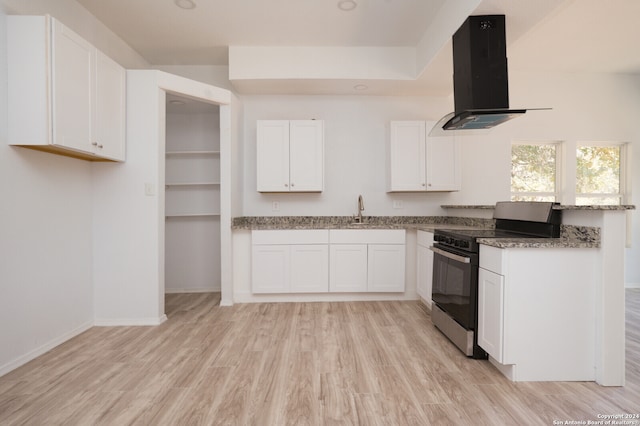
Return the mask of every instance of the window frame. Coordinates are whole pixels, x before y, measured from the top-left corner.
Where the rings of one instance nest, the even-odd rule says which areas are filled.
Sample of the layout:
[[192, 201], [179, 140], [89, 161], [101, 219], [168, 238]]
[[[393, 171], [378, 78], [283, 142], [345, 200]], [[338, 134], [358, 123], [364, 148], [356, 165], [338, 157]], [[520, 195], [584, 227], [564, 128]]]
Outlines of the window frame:
[[[628, 142], [608, 141], [576, 141], [575, 148], [575, 158], [576, 178], [573, 184], [574, 199], [576, 205], [591, 205], [594, 203], [578, 204], [578, 198], [619, 198], [619, 205], [625, 205], [630, 195], [628, 190], [629, 178], [628, 174], [629, 168], [629, 154], [630, 146]], [[605, 193], [578, 193], [576, 188], [577, 184], [577, 171], [578, 173], [577, 155], [578, 149], [582, 147], [619, 147], [620, 156], [619, 161], [620, 166], [619, 173], [619, 191], [617, 194]]]
[[[529, 197], [552, 197], [554, 202], [560, 202], [562, 191], [562, 182], [564, 162], [563, 161], [563, 141], [559, 140], [542, 140], [538, 141], [526, 140], [515, 140], [511, 142], [511, 153], [512, 155], [514, 145], [553, 145], [555, 148], [555, 183], [554, 192], [515, 192], [510, 182], [510, 199], [514, 202], [514, 197], [518, 196]], [[511, 169], [513, 169], [513, 164], [511, 161]]]

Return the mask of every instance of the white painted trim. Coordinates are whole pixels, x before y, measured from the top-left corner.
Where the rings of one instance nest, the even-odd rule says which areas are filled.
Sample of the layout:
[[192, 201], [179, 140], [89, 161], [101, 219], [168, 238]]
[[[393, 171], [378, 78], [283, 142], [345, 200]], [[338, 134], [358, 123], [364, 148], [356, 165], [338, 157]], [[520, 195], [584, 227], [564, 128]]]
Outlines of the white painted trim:
[[417, 294], [393, 293], [324, 293], [302, 294], [265, 294], [255, 295], [252, 293], [234, 293], [234, 303], [270, 303], [293, 302], [339, 302], [362, 301], [412, 301], [419, 300]]
[[0, 377], [19, 367], [51, 350], [61, 344], [79, 335], [89, 329], [94, 325], [93, 322], [88, 322], [58, 337], [53, 339], [46, 343], [11, 361], [1, 366], [0, 367]]
[[94, 325], [97, 326], [155, 326], [161, 324], [167, 320], [167, 316], [163, 314], [161, 317], [155, 318], [124, 318], [102, 319], [96, 319]]
[[176, 294], [199, 293], [217, 293], [221, 291], [220, 286], [213, 288], [177, 288], [175, 289], [165, 288], [165, 294]]

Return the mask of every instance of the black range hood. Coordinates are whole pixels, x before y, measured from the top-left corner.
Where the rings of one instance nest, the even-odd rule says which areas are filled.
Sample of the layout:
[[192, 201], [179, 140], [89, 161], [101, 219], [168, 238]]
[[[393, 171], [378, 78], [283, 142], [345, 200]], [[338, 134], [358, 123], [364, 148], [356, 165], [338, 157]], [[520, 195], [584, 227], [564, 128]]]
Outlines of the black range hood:
[[435, 127], [447, 130], [474, 130], [489, 129], [497, 125], [526, 113], [526, 109], [509, 109], [508, 81], [506, 47], [505, 15], [483, 15], [481, 16], [469, 16], [453, 36], [454, 106], [455, 112], [443, 117]]

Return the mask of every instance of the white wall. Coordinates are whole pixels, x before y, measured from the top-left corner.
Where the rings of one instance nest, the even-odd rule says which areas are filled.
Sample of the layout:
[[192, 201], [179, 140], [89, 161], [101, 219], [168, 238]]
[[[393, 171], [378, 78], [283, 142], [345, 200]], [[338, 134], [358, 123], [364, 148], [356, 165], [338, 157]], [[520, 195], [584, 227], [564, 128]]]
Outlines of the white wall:
[[[166, 91], [196, 100], [223, 105], [230, 104], [230, 92], [155, 70], [132, 70], [127, 72], [127, 157], [125, 163], [114, 165], [94, 165], [94, 271], [96, 323], [104, 325], [129, 325], [158, 324], [166, 319], [164, 313], [165, 205], [165, 144], [166, 114], [165, 95]], [[220, 148], [229, 144], [229, 124], [220, 120]], [[230, 228], [229, 212], [221, 205], [221, 227]], [[225, 276], [225, 264], [220, 275]]]
[[[640, 163], [640, 128], [637, 124], [637, 117], [640, 112], [640, 76], [596, 74], [560, 74], [512, 72], [510, 76], [511, 107], [551, 107], [552, 111], [530, 111], [525, 116], [499, 126], [486, 135], [469, 138], [463, 150], [463, 176], [462, 191], [453, 195], [454, 202], [462, 204], [491, 204], [497, 200], [509, 198], [510, 172], [510, 148], [512, 140], [553, 141], [563, 141], [566, 149], [565, 162], [573, 164], [575, 160], [575, 145], [582, 141], [614, 141], [631, 143], [633, 157], [630, 172], [632, 182], [630, 204], [639, 204], [633, 190], [640, 188], [640, 170], [632, 166]], [[630, 224], [631, 247], [626, 250], [626, 285], [640, 285], [640, 225], [640, 214], [635, 210], [629, 212]], [[574, 183], [573, 179], [563, 182], [564, 203], [573, 204]]]
[[130, 47], [119, 37], [98, 20], [82, 6], [74, 0], [0, 0], [0, 4], [4, 5], [7, 14], [33, 15], [41, 15], [48, 14], [59, 20], [93, 45], [126, 68], [149, 68], [149, 63]]
[[[160, 242], [164, 233], [164, 223], [160, 223], [158, 211], [164, 212], [164, 192], [159, 189], [164, 183], [164, 169], [159, 167], [161, 163], [159, 141], [164, 140], [165, 124], [165, 94], [158, 87], [154, 72], [140, 71], [128, 71], [127, 76], [127, 149], [126, 162], [119, 164], [96, 164], [93, 171], [94, 193], [94, 262], [95, 310], [96, 323], [102, 325], [113, 325], [158, 324], [164, 320], [164, 287], [159, 288], [159, 283], [163, 283], [164, 267], [160, 260], [164, 258], [164, 247]], [[151, 192], [147, 195], [145, 185], [150, 185]]]
[[233, 90], [229, 79], [229, 66], [197, 65], [188, 66], [174, 65], [154, 65], [153, 68], [176, 75], [180, 76], [229, 90]]
[[[552, 107], [552, 111], [530, 111], [525, 116], [499, 126], [487, 134], [461, 136], [463, 170], [461, 191], [452, 193], [404, 194], [389, 194], [385, 192], [385, 145], [389, 136], [389, 120], [437, 119], [452, 109], [451, 99], [438, 99], [402, 97], [346, 96], [241, 96], [244, 107], [244, 154], [243, 216], [311, 215], [350, 215], [355, 213], [357, 194], [363, 194], [367, 215], [443, 215], [440, 204], [490, 204], [510, 198], [510, 153], [512, 140], [562, 140], [571, 148], [579, 141], [606, 140], [630, 142], [633, 146], [634, 164], [640, 164], [640, 127], [636, 125], [640, 107], [640, 76], [577, 74], [555, 74], [512, 72], [510, 76], [511, 107]], [[325, 191], [320, 194], [261, 194], [256, 192], [255, 171], [255, 151], [256, 119], [302, 119], [315, 118], [325, 120]], [[632, 217], [633, 246], [627, 250], [626, 283], [640, 283], [640, 263], [634, 261], [640, 254], [640, 219], [634, 211]], [[633, 188], [640, 188], [640, 171], [631, 169]], [[404, 209], [392, 209], [392, 200], [403, 200]], [[279, 201], [280, 211], [272, 211], [273, 201]]]
[[[357, 200], [359, 193], [364, 197], [365, 215], [433, 215], [442, 214], [441, 204], [450, 203], [450, 193], [408, 194], [390, 194], [386, 192], [385, 147], [389, 137], [389, 121], [394, 120], [437, 120], [448, 111], [447, 100], [409, 97], [348, 96], [243, 96], [244, 107], [244, 216], [308, 215], [312, 216], [333, 215], [349, 215], [357, 213]], [[325, 121], [325, 189], [322, 193], [302, 194], [263, 194], [256, 192], [256, 120], [265, 119], [314, 119]], [[404, 209], [392, 209], [393, 200], [403, 200]], [[272, 211], [272, 204], [279, 201], [280, 211]]]
[[0, 206], [0, 343], [0, 375], [26, 362], [92, 325], [94, 320], [93, 293], [93, 233], [96, 226], [92, 212], [92, 170], [94, 165], [88, 162], [7, 145], [7, 102], [6, 26], [5, 14], [52, 14], [127, 67], [147, 66], [144, 60], [73, 0], [0, 0], [0, 192], [2, 199]]
[[0, 193], [2, 197], [0, 208], [0, 343], [0, 375], [44, 352], [67, 338], [84, 330], [93, 323], [91, 249], [91, 165], [87, 162], [7, 145], [7, 91], [6, 28], [5, 14], [0, 4]]

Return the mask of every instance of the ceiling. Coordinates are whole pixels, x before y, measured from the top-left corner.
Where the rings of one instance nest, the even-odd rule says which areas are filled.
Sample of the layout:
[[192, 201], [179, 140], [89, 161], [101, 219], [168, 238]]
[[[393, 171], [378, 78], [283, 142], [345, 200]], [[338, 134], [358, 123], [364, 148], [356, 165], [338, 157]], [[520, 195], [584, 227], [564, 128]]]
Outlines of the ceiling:
[[[469, 14], [506, 14], [509, 69], [518, 69], [629, 73], [640, 74], [640, 54], [635, 44], [640, 38], [640, 26], [636, 22], [640, 14], [640, 0], [476, 0], [355, 0], [358, 6], [350, 12], [337, 8], [339, 0], [195, 0], [196, 8], [189, 10], [181, 9], [171, 0], [77, 0], [153, 65], [229, 65], [232, 84], [240, 93], [354, 93], [355, 85], [364, 84], [368, 88], [361, 94], [387, 94], [448, 96], [452, 90], [451, 35]], [[327, 46], [362, 49], [377, 47], [389, 50], [407, 48], [415, 50], [418, 66], [402, 78], [378, 77], [376, 67], [364, 64], [365, 71], [346, 77], [338, 71], [319, 77], [292, 77], [283, 65], [282, 75], [256, 76], [236, 79], [232, 75], [239, 66], [228, 52], [235, 47], [258, 47], [265, 57], [276, 47], [299, 47], [310, 53]], [[256, 68], [255, 64], [246, 63], [245, 68]]]

